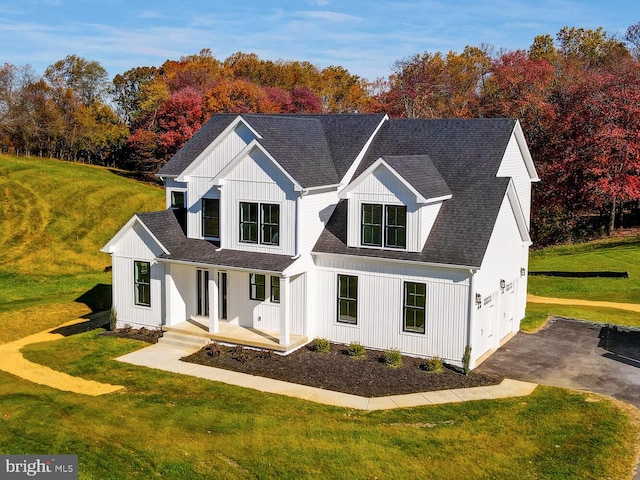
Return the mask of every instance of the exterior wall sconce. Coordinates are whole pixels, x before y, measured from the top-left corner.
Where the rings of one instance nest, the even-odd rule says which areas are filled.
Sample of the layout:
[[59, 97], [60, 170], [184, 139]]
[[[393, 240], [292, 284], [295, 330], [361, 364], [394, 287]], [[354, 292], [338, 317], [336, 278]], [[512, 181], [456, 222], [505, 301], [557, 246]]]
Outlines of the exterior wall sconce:
[[520, 274], [522, 278], [523, 277], [526, 276], [526, 270], [523, 266], [520, 270]]
[[482, 298], [480, 293], [476, 293], [475, 298], [476, 305], [481, 308]]
[[500, 282], [500, 289], [503, 290], [504, 290], [506, 285], [506, 281], [503, 279], [501, 279]]

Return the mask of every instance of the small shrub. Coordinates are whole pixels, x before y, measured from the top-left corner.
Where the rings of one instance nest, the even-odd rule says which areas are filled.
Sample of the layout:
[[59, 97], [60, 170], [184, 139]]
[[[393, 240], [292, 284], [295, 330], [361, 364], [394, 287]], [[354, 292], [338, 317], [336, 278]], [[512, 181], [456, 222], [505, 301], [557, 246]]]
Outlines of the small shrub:
[[117, 313], [116, 308], [112, 306], [110, 310], [109, 321], [109, 330], [111, 331], [115, 331], [117, 327]]
[[400, 368], [402, 365], [402, 356], [399, 350], [395, 349], [392, 349], [385, 352], [383, 357], [384, 363], [393, 368]]
[[247, 349], [241, 346], [236, 346], [230, 350], [230, 352], [232, 356], [232, 358], [242, 363], [246, 363], [249, 359], [249, 356], [247, 352]]
[[218, 357], [221, 355], [221, 351], [220, 346], [215, 342], [211, 342], [213, 343], [208, 344], [205, 348], [207, 355], [214, 357]]
[[348, 347], [348, 355], [352, 357], [353, 358], [358, 359], [363, 358], [366, 354], [366, 350], [364, 346], [357, 342], [351, 342]]
[[426, 371], [433, 373], [442, 373], [444, 368], [442, 360], [440, 357], [433, 357], [428, 359], [423, 363], [421, 364], [420, 368]]
[[326, 353], [330, 351], [330, 341], [325, 338], [316, 338], [313, 343], [312, 348], [314, 351], [322, 353]]
[[465, 348], [464, 354], [462, 360], [463, 366], [463, 370], [464, 374], [468, 376], [471, 371], [470, 366], [471, 350], [471, 346], [467, 345]]
[[270, 349], [266, 349], [268, 350], [260, 350], [258, 357], [262, 359], [269, 359], [273, 357], [274, 355], [274, 351]]

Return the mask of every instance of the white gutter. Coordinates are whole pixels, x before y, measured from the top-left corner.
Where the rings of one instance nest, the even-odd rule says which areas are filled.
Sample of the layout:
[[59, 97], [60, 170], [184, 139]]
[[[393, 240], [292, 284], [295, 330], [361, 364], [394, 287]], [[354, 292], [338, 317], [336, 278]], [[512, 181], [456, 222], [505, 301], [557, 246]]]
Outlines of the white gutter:
[[[425, 262], [413, 260], [397, 259], [381, 257], [371, 257], [356, 255], [332, 253], [320, 252], [311, 252], [311, 255], [320, 257], [349, 258], [372, 262], [384, 261], [390, 263], [399, 263], [422, 266], [428, 266], [449, 269], [478, 271], [480, 268], [476, 266], [459, 265], [451, 264], [446, 264], [431, 262]], [[417, 252], [408, 252], [412, 254]]]

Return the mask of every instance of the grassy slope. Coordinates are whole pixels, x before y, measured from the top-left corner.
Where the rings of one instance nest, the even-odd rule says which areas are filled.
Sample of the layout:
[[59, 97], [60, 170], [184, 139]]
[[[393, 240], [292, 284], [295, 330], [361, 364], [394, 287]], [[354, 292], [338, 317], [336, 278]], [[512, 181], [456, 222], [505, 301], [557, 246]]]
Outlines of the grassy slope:
[[[537, 276], [529, 277], [529, 292], [541, 296], [629, 303], [640, 303], [640, 237], [600, 240], [582, 244], [554, 247], [537, 251], [531, 253], [529, 267], [531, 271], [595, 271], [599, 270], [612, 271], [627, 271], [630, 277], [626, 279], [600, 278], [568, 278]], [[527, 308], [527, 317], [522, 324], [523, 329], [535, 329], [551, 314], [588, 320], [601, 323], [608, 323], [632, 326], [640, 326], [640, 315], [636, 313], [608, 308], [592, 307], [565, 306], [545, 304], [529, 304]]]
[[[164, 194], [161, 188], [145, 185], [118, 175], [108, 169], [47, 159], [23, 158], [0, 155], [0, 285], [0, 314], [50, 305], [71, 302], [98, 285], [111, 284], [110, 275], [102, 272], [110, 263], [110, 257], [98, 251], [135, 212], [164, 208]], [[103, 296], [109, 290], [104, 288], [98, 294]]]

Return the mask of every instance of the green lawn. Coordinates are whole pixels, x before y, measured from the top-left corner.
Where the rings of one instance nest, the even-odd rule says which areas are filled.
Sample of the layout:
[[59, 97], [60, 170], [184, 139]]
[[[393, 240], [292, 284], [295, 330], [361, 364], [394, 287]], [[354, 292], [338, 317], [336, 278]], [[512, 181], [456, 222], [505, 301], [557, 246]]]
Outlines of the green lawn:
[[587, 394], [541, 386], [529, 397], [366, 413], [323, 405], [119, 363], [111, 359], [141, 346], [138, 342], [97, 336], [98, 330], [57, 341], [26, 347], [25, 354], [29, 359], [75, 375], [126, 386], [124, 392], [93, 398], [52, 390], [0, 374], [0, 404], [3, 417], [0, 430], [0, 450], [4, 453], [66, 453], [79, 455], [81, 478], [109, 479], [286, 478], [369, 479], [423, 478], [574, 479], [629, 478], [633, 465], [633, 447], [636, 433], [628, 413], [606, 400]]
[[[627, 271], [630, 278], [567, 278], [547, 276], [529, 276], [529, 293], [541, 296], [627, 303], [640, 303], [640, 237], [608, 239], [573, 245], [553, 247], [531, 252], [529, 267], [530, 271]], [[532, 330], [540, 326], [550, 314], [598, 322], [640, 327], [640, 314], [612, 308], [554, 305], [529, 303], [527, 307], [527, 316], [521, 325], [524, 330]]]
[[162, 209], [164, 205], [164, 192], [162, 188], [151, 186], [125, 178], [108, 169], [48, 159], [24, 158], [0, 155], [0, 286], [0, 313], [56, 302], [71, 302], [98, 285], [111, 285], [110, 274], [104, 273], [104, 268], [110, 264], [110, 257], [98, 251], [135, 212]]

